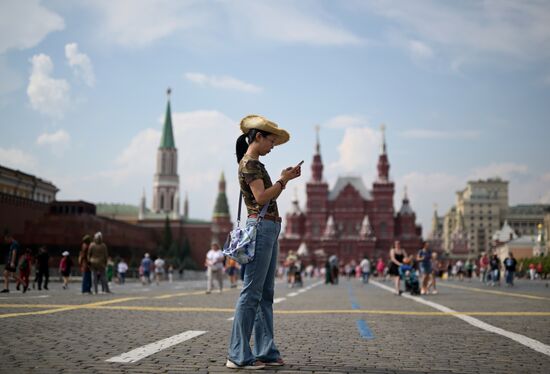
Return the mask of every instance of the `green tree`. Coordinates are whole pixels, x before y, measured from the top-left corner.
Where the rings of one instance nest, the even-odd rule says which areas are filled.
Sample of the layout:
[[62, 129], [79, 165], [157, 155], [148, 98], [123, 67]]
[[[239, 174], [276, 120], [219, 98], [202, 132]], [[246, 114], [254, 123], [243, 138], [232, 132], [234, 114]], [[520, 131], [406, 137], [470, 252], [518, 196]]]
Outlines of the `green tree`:
[[190, 244], [188, 238], [185, 238], [183, 243], [182, 250], [182, 265], [184, 269], [194, 270], [198, 270], [199, 268], [191, 256], [191, 249]]

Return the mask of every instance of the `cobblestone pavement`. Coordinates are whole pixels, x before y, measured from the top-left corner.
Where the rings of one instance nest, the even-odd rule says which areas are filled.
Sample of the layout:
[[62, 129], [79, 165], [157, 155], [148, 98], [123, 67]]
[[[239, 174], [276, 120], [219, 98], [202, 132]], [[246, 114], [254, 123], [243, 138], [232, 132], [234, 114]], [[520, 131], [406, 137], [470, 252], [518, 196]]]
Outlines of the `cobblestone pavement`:
[[[290, 289], [280, 280], [276, 286], [275, 325], [277, 343], [287, 364], [275, 370], [262, 370], [279, 374], [306, 373], [547, 373], [550, 361], [550, 290], [545, 281], [518, 281], [515, 288], [485, 287], [477, 281], [447, 281], [438, 283], [439, 294], [412, 298], [394, 295], [387, 288], [392, 286], [391, 282], [374, 282], [364, 285], [358, 280], [341, 279], [338, 286], [325, 285], [317, 279], [307, 280], [303, 287]], [[237, 288], [205, 295], [203, 281], [184, 281], [144, 287], [136, 282], [113, 287], [114, 294], [81, 295], [75, 282], [69, 290], [61, 290], [59, 284], [51, 284], [51, 291], [31, 291], [24, 295], [14, 292], [0, 297], [0, 373], [166, 373], [187, 372], [214, 373], [237, 372], [224, 367], [233, 309], [238, 293]], [[109, 362], [123, 360], [127, 353], [167, 338], [176, 339], [187, 331], [198, 331], [197, 335], [173, 345], [163, 342], [157, 352], [144, 356], [134, 355], [134, 362]]]

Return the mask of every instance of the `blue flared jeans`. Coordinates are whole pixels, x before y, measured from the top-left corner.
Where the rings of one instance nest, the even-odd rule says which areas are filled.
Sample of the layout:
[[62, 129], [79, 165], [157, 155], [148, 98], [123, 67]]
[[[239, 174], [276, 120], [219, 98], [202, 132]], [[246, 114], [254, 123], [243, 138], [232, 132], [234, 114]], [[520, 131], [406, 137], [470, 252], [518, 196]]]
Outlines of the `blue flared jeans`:
[[[228, 352], [228, 359], [239, 365], [247, 365], [259, 360], [266, 362], [275, 361], [281, 356], [274, 342], [273, 315], [273, 306], [275, 279], [278, 251], [278, 238], [281, 227], [280, 223], [263, 219], [258, 225], [256, 238], [255, 257], [253, 261], [245, 266], [243, 285], [236, 307]], [[250, 345], [250, 340], [254, 329], [254, 346], [252, 351]], [[248, 218], [247, 225], [256, 222], [256, 218]]]

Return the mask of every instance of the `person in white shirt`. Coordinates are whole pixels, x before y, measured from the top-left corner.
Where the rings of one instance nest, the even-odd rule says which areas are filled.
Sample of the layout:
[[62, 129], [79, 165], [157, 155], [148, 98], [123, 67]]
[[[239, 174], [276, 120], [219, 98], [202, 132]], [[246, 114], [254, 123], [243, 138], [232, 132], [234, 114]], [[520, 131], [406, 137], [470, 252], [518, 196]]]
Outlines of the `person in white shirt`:
[[154, 261], [156, 284], [159, 285], [162, 278], [164, 274], [164, 270], [165, 262], [160, 256]]
[[368, 280], [370, 272], [370, 262], [367, 257], [366, 255], [363, 260], [360, 263], [361, 270], [363, 283], [368, 283]]
[[206, 268], [207, 266], [207, 289], [206, 293], [209, 294], [211, 293], [213, 287], [214, 279], [216, 279], [219, 284], [219, 292], [221, 293], [223, 288], [223, 284], [224, 266], [223, 262], [224, 260], [224, 256], [217, 242], [213, 242], [210, 249], [207, 253], [205, 263]]
[[125, 279], [127, 270], [128, 270], [128, 266], [124, 259], [121, 259], [117, 266], [117, 271], [119, 279], [119, 282], [121, 285], [125, 283]]

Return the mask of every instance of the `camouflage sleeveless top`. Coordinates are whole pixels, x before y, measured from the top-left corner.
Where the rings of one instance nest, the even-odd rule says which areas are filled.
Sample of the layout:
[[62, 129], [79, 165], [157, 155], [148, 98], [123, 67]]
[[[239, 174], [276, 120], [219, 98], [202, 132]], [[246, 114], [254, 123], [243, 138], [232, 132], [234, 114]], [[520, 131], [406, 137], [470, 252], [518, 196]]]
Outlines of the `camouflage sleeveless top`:
[[[248, 215], [253, 214], [259, 214], [261, 210], [262, 206], [257, 203], [251, 190], [249, 184], [256, 179], [263, 180], [265, 190], [273, 185], [268, 173], [267, 172], [264, 165], [258, 160], [253, 159], [248, 155], [245, 154], [239, 164], [238, 175], [240, 187], [243, 194], [244, 201], [247, 208]], [[270, 204], [267, 210], [267, 215], [279, 216], [276, 200], [271, 200]]]

